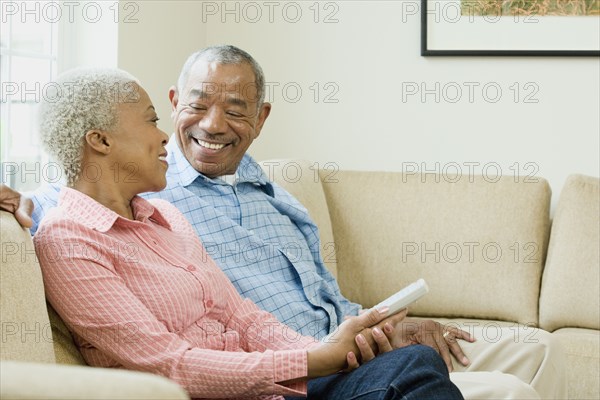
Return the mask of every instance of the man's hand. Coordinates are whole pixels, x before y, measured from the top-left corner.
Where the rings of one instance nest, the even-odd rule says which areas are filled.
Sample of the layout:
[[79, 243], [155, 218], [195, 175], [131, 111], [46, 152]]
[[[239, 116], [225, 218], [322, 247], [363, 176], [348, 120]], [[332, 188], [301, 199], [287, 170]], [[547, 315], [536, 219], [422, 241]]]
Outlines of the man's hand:
[[27, 228], [32, 227], [33, 223], [31, 216], [34, 207], [31, 199], [25, 198], [18, 192], [3, 184], [0, 184], [0, 209], [14, 214], [16, 219], [23, 227]]
[[451, 355], [452, 355], [462, 364], [466, 366], [470, 362], [463, 352], [457, 340], [460, 339], [472, 342], [476, 340], [467, 332], [454, 327], [444, 326], [432, 320], [425, 320], [406, 318], [394, 326], [394, 330], [390, 327], [384, 327], [384, 331], [389, 338], [391, 343], [394, 348], [404, 347], [409, 345], [418, 344], [426, 345], [437, 351], [443, 359], [451, 373], [453, 369]]

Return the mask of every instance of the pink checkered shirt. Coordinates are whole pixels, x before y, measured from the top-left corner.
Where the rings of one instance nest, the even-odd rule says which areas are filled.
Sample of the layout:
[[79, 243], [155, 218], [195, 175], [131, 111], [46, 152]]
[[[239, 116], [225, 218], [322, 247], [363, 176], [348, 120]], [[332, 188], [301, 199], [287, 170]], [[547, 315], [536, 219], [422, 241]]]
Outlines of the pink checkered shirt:
[[279, 398], [283, 395], [302, 395], [306, 393], [305, 380], [284, 385], [278, 383], [304, 377], [307, 373], [307, 348], [316, 344], [314, 338], [301, 336], [247, 299], [241, 298], [227, 278], [208, 255], [187, 220], [173, 205], [161, 200], [148, 201], [136, 196], [131, 202], [134, 213], [134, 221], [124, 218], [82, 193], [65, 187], [61, 193], [58, 207], [48, 213], [34, 238], [37, 254], [42, 267], [47, 298], [69, 327], [86, 361], [93, 366], [124, 368], [155, 373], [172, 379], [181, 385], [195, 398], [231, 398], [242, 397]]

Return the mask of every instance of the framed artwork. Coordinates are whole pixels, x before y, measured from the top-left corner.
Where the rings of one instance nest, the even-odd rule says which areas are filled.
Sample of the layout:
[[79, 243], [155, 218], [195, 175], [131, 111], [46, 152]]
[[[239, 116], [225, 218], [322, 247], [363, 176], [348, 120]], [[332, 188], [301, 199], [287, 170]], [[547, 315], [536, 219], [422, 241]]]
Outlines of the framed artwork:
[[600, 56], [600, 0], [421, 0], [421, 56]]

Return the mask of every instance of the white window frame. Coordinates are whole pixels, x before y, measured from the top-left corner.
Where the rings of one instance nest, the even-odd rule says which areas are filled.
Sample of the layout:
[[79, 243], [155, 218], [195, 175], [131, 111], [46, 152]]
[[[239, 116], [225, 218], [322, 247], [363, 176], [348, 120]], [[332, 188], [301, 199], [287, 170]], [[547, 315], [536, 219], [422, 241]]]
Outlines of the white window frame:
[[[10, 58], [14, 56], [24, 56], [41, 59], [52, 60], [49, 80], [54, 80], [59, 73], [78, 66], [117, 67], [119, 31], [119, 21], [115, 21], [114, 7], [118, 4], [119, 10], [123, 8], [119, 0], [102, 1], [85, 0], [77, 1], [75, 7], [74, 18], [68, 17], [66, 12], [68, 8], [63, 0], [45, 0], [55, 4], [63, 10], [62, 17], [52, 25], [52, 47], [50, 55], [25, 52], [13, 48], [12, 37], [9, 38], [7, 47], [2, 49], [2, 57], [9, 57], [8, 65], [10, 69]], [[22, 167], [23, 160], [11, 155], [8, 143], [8, 136], [19, 133], [9, 131], [11, 114], [11, 107], [9, 102], [1, 102], [2, 109], [0, 115], [3, 125], [8, 132], [3, 134], [1, 141], [0, 162], [1, 160], [0, 178], [3, 182], [18, 190], [32, 190], [47, 182], [56, 182], [57, 165], [45, 154], [40, 145], [36, 164]], [[100, 6], [102, 10], [99, 20], [86, 19], [81, 10], [85, 9], [87, 5]], [[6, 165], [15, 168], [15, 162], [18, 169], [18, 174], [7, 174]], [[16, 21], [10, 20], [9, 36], [12, 36], [12, 25]], [[7, 82], [10, 82], [11, 70], [4, 75], [8, 77]], [[13, 3], [22, 4], [22, 1], [13, 1]], [[70, 7], [76, 2], [70, 1]]]
[[[35, 77], [36, 80], [53, 80], [58, 72], [59, 38], [59, 22], [53, 23], [43, 21], [49, 24], [50, 32], [50, 53], [28, 51], [15, 47], [13, 32], [14, 24], [20, 23], [21, 14], [14, 15], [2, 15], [2, 23], [8, 24], [6, 43], [0, 50], [6, 70], [2, 72], [3, 81], [0, 117], [4, 131], [0, 139], [1, 155], [1, 166], [0, 170], [2, 182], [18, 190], [32, 189], [44, 183], [45, 177], [54, 178], [44, 175], [49, 172], [45, 167], [49, 165], [49, 158], [38, 144], [36, 153], [29, 158], [25, 159], [20, 155], [11, 154], [11, 139], [14, 135], [25, 134], [30, 135], [32, 141], [36, 139], [35, 127], [33, 132], [12, 132], [14, 114], [11, 111], [15, 102], [36, 103], [40, 99], [43, 92], [41, 84], [39, 93], [35, 88], [27, 87], [24, 82], [16, 82], [13, 78], [13, 57], [23, 57], [33, 60], [43, 60], [50, 61], [48, 73], [43, 77]], [[4, 89], [8, 89], [8, 85], [18, 85], [17, 93], [10, 96]], [[36, 18], [35, 15], [27, 15], [22, 18]], [[31, 120], [35, 125], [35, 115], [31, 115]], [[23, 3], [14, 2], [19, 8]], [[10, 90], [15, 90], [15, 86], [11, 86]], [[55, 167], [53, 176], [57, 176]], [[48, 3], [59, 3], [52, 0]]]

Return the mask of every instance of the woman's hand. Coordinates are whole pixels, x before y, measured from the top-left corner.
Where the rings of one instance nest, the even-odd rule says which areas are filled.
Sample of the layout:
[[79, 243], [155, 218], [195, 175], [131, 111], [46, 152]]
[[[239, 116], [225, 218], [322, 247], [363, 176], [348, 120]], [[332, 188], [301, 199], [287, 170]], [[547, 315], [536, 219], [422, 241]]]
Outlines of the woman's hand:
[[[308, 351], [308, 378], [330, 375], [344, 369], [349, 370], [356, 368], [362, 363], [366, 362], [374, 358], [376, 354], [391, 351], [392, 347], [386, 335], [381, 329], [393, 329], [392, 326], [402, 320], [406, 315], [406, 310], [387, 318], [387, 308], [379, 310], [369, 310], [358, 316], [346, 319], [333, 334], [328, 335], [322, 344]], [[356, 356], [360, 354], [360, 360]]]

